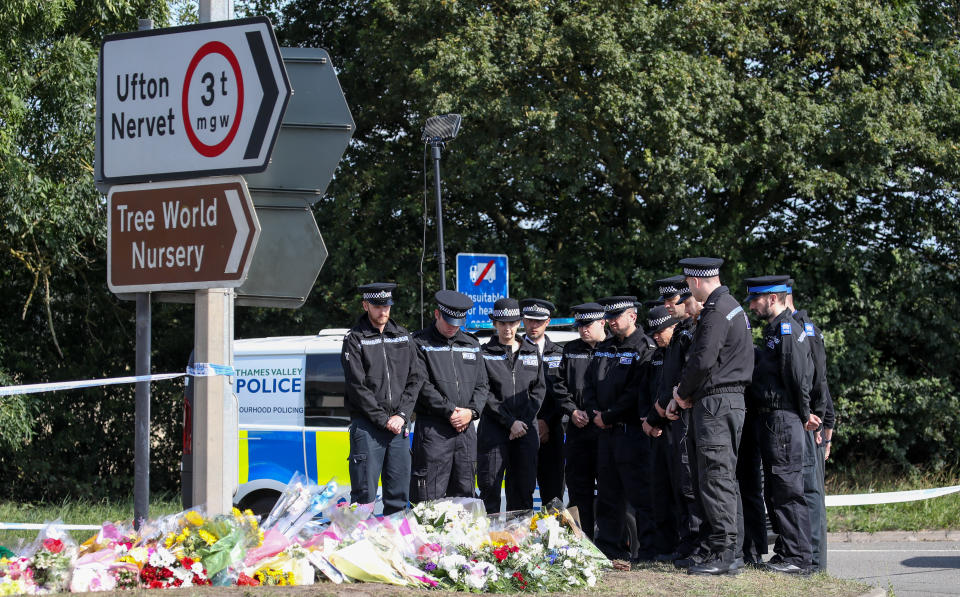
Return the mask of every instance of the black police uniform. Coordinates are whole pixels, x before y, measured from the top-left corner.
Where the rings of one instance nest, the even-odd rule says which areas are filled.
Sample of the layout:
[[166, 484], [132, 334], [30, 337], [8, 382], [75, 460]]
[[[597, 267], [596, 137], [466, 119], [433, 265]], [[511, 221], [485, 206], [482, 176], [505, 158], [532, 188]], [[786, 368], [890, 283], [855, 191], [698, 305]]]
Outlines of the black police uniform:
[[474, 497], [474, 481], [477, 449], [475, 425], [469, 424], [462, 432], [457, 432], [449, 420], [456, 407], [471, 409], [475, 421], [484, 407], [488, 390], [488, 380], [480, 353], [480, 344], [476, 337], [461, 330], [450, 340], [440, 333], [435, 324], [413, 334], [417, 345], [419, 362], [424, 379], [415, 410], [417, 415], [413, 444], [413, 461], [410, 496], [412, 503], [446, 497]]
[[[696, 456], [690, 467], [696, 470], [694, 478], [705, 521], [710, 525], [709, 534], [701, 547], [706, 553], [706, 561], [691, 566], [689, 571], [695, 573], [723, 574], [734, 571], [742, 519], [739, 492], [735, 475], [738, 449], [744, 418], [744, 391], [752, 376], [754, 356], [749, 323], [741, 305], [731, 296], [726, 285], [713, 290], [704, 302], [687, 360], [681, 374], [677, 392], [680, 398], [694, 401], [688, 434], [688, 454]], [[720, 262], [695, 260], [681, 260], [685, 276], [706, 278], [719, 275]]]
[[[490, 387], [489, 395], [479, 421], [477, 482], [481, 497], [488, 513], [500, 512], [501, 485], [506, 474], [506, 511], [533, 509], [533, 492], [536, 487], [537, 456], [539, 441], [536, 417], [545, 396], [544, 373], [536, 346], [528, 341], [522, 341], [517, 351], [500, 343], [497, 337], [493, 337], [488, 343], [482, 346], [482, 355]], [[526, 424], [528, 429], [525, 435], [509, 440], [510, 428], [518, 420]]]
[[[554, 499], [563, 499], [564, 488], [563, 467], [563, 455], [564, 437], [563, 412], [560, 407], [560, 402], [568, 392], [565, 382], [561, 374], [563, 348], [544, 335], [544, 343], [541, 355], [546, 386], [546, 394], [537, 418], [544, 420], [548, 430], [548, 438], [540, 444], [537, 460], [537, 480], [542, 505], [547, 505]], [[525, 340], [535, 345], [530, 339], [525, 337]]]
[[565, 438], [565, 456], [566, 460], [565, 473], [570, 507], [577, 507], [582, 529], [589, 539], [593, 540], [595, 528], [595, 490], [597, 474], [597, 443], [600, 429], [593, 424], [592, 417], [583, 402], [583, 393], [585, 385], [585, 378], [595, 349], [579, 338], [566, 343], [563, 349], [563, 359], [561, 363], [561, 374], [566, 386], [569, 391], [559, 404], [560, 410], [570, 418], [575, 410], [585, 411], [590, 419], [584, 427], [577, 427], [571, 420], [567, 427]]
[[788, 310], [784, 310], [763, 328], [762, 346], [756, 348], [756, 362], [753, 379], [747, 395], [749, 408], [757, 413], [758, 441], [762, 456], [764, 476], [764, 499], [775, 529], [778, 533], [771, 565], [794, 565], [792, 569], [783, 568], [779, 571], [800, 572], [810, 566], [810, 526], [803, 485], [804, 424], [809, 416], [809, 395], [813, 373], [812, 359], [803, 327], [792, 318]]
[[[614, 335], [598, 346], [588, 371], [583, 400], [586, 412], [592, 419], [595, 411], [601, 412], [601, 419], [609, 428], [601, 429], [598, 441], [597, 488], [597, 528], [595, 543], [608, 558], [628, 559], [635, 553], [638, 559], [654, 558], [652, 507], [648, 480], [652, 463], [650, 439], [643, 431], [638, 413], [638, 402], [643, 381], [642, 365], [649, 360], [655, 349], [654, 342], [638, 328], [624, 340]], [[624, 550], [622, 541], [625, 528], [627, 505], [632, 509], [636, 525], [637, 545]]]
[[[660, 427], [669, 438], [671, 450], [669, 464], [669, 471], [671, 486], [678, 509], [678, 542], [674, 550], [679, 559], [689, 556], [704, 538], [703, 531], [707, 528], [704, 524], [702, 511], [694, 489], [693, 473], [687, 445], [688, 428], [691, 415], [690, 410], [680, 410], [678, 419], [673, 421], [660, 416], [656, 408], [652, 406], [647, 416], [648, 423], [655, 427]], [[661, 408], [666, 409], [672, 397], [673, 389], [678, 383], [693, 337], [696, 324], [694, 318], [687, 318], [678, 323], [670, 343], [664, 352], [662, 377], [657, 400]]]
[[[384, 513], [389, 514], [403, 509], [407, 506], [411, 465], [406, 426], [410, 420], [422, 380], [419, 371], [414, 343], [408, 331], [389, 319], [382, 332], [373, 326], [366, 312], [344, 337], [341, 360], [345, 376], [346, 405], [351, 417], [349, 467], [352, 502], [370, 503], [376, 500], [378, 481], [382, 477]], [[391, 416], [400, 416], [405, 422], [402, 433], [395, 434], [385, 428]]]
[[[660, 436], [651, 442], [651, 465], [650, 490], [654, 527], [653, 548], [657, 554], [672, 554], [678, 542], [679, 532], [679, 511], [670, 476], [672, 441], [668, 426]], [[643, 376], [644, 380], [638, 404], [639, 416], [644, 419], [654, 407], [663, 382], [662, 375], [666, 349], [658, 346], [644, 366]]]
[[[824, 572], [827, 568], [827, 528], [825, 498], [825, 443], [816, 444], [815, 431], [806, 431], [804, 459], [804, 493], [808, 508], [811, 530], [811, 570]], [[821, 418], [823, 423], [820, 432], [825, 428], [833, 428], [835, 418], [832, 399], [826, 377], [826, 358], [822, 331], [816, 326], [805, 309], [793, 312], [793, 318], [802, 325], [810, 345], [810, 349], [813, 359], [814, 373], [810, 397], [811, 411]]]

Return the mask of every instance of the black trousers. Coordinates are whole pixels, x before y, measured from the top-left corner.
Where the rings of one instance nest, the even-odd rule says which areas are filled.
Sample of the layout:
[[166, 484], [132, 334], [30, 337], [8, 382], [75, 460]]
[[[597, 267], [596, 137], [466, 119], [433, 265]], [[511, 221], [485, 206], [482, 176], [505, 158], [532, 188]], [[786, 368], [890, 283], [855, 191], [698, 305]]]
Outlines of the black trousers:
[[749, 561], [758, 562], [763, 561], [762, 554], [768, 554], [767, 521], [763, 490], [763, 477], [761, 455], [758, 437], [758, 415], [748, 408], [746, 412], [737, 463], [737, 476], [743, 508], [744, 530], [742, 545], [743, 557]]
[[593, 540], [595, 533], [595, 512], [597, 465], [597, 449], [600, 430], [591, 423], [581, 429], [571, 423], [568, 426], [565, 441], [566, 466], [565, 471], [569, 502], [569, 506], [575, 506], [578, 511], [582, 529], [588, 538]]
[[659, 438], [654, 439], [651, 443], [652, 447], [652, 475], [650, 479], [654, 526], [654, 550], [659, 554], [669, 554], [675, 551], [679, 542], [679, 531], [680, 521], [679, 506], [671, 477], [671, 460], [673, 453], [673, 439], [669, 426]]
[[759, 440], [763, 462], [765, 490], [764, 494], [768, 512], [774, 520], [778, 536], [773, 549], [785, 561], [802, 568], [809, 568], [811, 557], [810, 534], [810, 519], [804, 494], [803, 465], [806, 432], [798, 414], [792, 411], [778, 409], [758, 413]]
[[736, 474], [738, 452], [745, 414], [743, 393], [726, 393], [706, 396], [698, 400], [692, 408], [691, 423], [688, 433], [688, 449], [690, 454], [696, 456], [696, 492], [700, 500], [705, 520], [710, 527], [709, 534], [699, 548], [730, 562], [736, 557], [742, 533], [743, 519], [742, 508]]
[[364, 417], [354, 417], [349, 427], [350, 451], [348, 466], [351, 486], [351, 502], [365, 504], [375, 501], [379, 482], [382, 474], [383, 499], [383, 514], [388, 515], [404, 509], [407, 505], [411, 470], [411, 454], [406, 433], [395, 434], [375, 424]]
[[682, 410], [680, 418], [670, 423], [669, 432], [671, 437], [670, 474], [671, 483], [678, 509], [679, 541], [674, 551], [682, 555], [689, 555], [704, 539], [709, 527], [704, 523], [701, 505], [694, 491], [693, 469], [689, 455], [687, 438], [691, 414], [690, 410]]
[[[621, 424], [601, 431], [598, 441], [597, 486], [597, 531], [594, 544], [610, 559], [629, 559], [635, 551], [638, 559], [651, 559], [655, 556], [652, 502], [649, 480], [652, 468], [652, 449], [649, 437], [644, 434], [641, 427]], [[626, 525], [628, 511], [633, 515], [636, 527], [637, 545], [624, 545], [624, 532], [629, 530]]]
[[505, 476], [506, 511], [533, 509], [533, 494], [536, 487], [537, 457], [539, 446], [539, 438], [536, 424], [529, 424], [527, 434], [512, 440], [478, 448], [477, 475], [477, 485], [486, 510], [488, 514], [498, 513], [501, 509], [501, 488]]
[[564, 483], [564, 429], [561, 421], [548, 427], [549, 435], [548, 440], [540, 445], [537, 458], [537, 470], [536, 475], [542, 505], [547, 506], [554, 498], [563, 499]]
[[446, 497], [475, 497], [474, 486], [476, 463], [476, 427], [471, 423], [459, 434], [447, 420], [427, 415], [418, 415], [414, 430], [412, 473], [410, 481], [410, 500], [414, 503]]
[[815, 432], [805, 431], [805, 445], [803, 465], [804, 495], [808, 511], [811, 533], [811, 567], [817, 571], [827, 571], [827, 522], [825, 502], [824, 468], [825, 444], [816, 445]]

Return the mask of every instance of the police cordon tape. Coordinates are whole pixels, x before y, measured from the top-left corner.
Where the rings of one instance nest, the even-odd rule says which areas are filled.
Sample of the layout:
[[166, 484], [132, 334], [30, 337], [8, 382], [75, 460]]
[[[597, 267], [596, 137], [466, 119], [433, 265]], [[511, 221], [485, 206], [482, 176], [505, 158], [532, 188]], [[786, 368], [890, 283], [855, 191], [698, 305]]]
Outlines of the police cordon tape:
[[186, 373], [170, 373], [87, 380], [45, 383], [0, 387], [0, 396], [27, 394], [104, 386], [111, 385], [167, 380], [187, 376], [200, 377], [219, 376], [217, 375], [232, 376], [236, 375], [234, 368], [229, 366], [207, 363], [199, 363], [187, 368]]
[[[826, 496], [826, 507], [845, 506], [872, 505], [924, 500], [960, 492], [960, 485], [948, 487], [880, 493], [872, 493]], [[12, 523], [0, 522], [0, 530], [39, 530], [48, 525], [37, 523]], [[69, 530], [99, 530], [102, 525], [57, 525], [61, 528]], [[535, 506], [539, 504], [539, 497], [535, 502]]]

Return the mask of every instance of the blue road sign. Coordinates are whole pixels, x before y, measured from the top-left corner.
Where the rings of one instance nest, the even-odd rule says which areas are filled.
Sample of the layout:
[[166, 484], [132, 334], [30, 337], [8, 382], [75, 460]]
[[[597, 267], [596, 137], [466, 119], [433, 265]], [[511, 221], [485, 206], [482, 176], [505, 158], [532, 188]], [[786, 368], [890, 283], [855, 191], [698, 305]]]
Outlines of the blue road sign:
[[509, 295], [509, 275], [507, 255], [499, 254], [458, 253], [457, 258], [457, 291], [467, 295], [474, 301], [475, 305], [468, 313], [464, 327], [470, 330], [490, 326], [488, 313], [492, 311], [495, 301]]

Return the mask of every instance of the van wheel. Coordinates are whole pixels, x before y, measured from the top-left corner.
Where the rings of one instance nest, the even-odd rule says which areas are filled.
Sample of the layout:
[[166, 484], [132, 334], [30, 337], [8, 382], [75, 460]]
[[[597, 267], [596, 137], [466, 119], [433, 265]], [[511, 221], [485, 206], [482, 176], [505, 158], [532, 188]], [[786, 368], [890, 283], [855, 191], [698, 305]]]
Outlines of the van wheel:
[[280, 497], [280, 493], [272, 490], [262, 490], [253, 493], [247, 496], [239, 503], [238, 507], [241, 511], [249, 509], [255, 514], [261, 517], [261, 521], [265, 520]]

